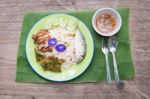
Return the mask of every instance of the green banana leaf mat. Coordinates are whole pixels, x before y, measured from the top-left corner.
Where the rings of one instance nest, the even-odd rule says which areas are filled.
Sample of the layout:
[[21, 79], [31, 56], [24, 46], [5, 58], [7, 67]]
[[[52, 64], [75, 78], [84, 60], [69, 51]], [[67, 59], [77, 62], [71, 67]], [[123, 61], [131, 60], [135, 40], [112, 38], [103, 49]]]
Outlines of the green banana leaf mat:
[[[48, 83], [52, 82], [41, 77], [33, 71], [29, 63], [28, 62], [25, 52], [26, 39], [30, 30], [36, 22], [40, 20], [42, 18], [48, 15], [56, 13], [65, 13], [76, 17], [86, 24], [90, 31], [92, 35], [94, 42], [94, 55], [91, 63], [87, 70], [81, 75], [78, 77], [70, 81], [64, 82], [67, 83], [72, 83], [91, 82], [95, 82], [106, 81], [105, 59], [104, 55], [101, 50], [101, 41], [102, 37], [95, 32], [92, 26], [91, 19], [92, 21], [92, 17], [95, 11], [90, 11], [74, 11], [50, 12], [30, 12], [26, 13], [24, 19], [22, 29], [19, 46], [17, 58], [17, 65], [16, 78], [16, 82], [25, 82], [44, 83]], [[120, 33], [117, 33], [118, 42], [119, 42], [116, 54], [116, 59], [117, 61], [120, 78], [122, 80], [134, 79], [134, 67], [132, 61], [130, 48], [129, 33], [128, 29], [129, 13], [129, 9], [127, 8], [120, 8], [116, 10], [120, 13], [122, 20], [122, 26], [119, 32]], [[112, 79], [114, 79], [113, 64], [112, 60], [112, 56], [110, 53], [109, 56], [110, 67]]]

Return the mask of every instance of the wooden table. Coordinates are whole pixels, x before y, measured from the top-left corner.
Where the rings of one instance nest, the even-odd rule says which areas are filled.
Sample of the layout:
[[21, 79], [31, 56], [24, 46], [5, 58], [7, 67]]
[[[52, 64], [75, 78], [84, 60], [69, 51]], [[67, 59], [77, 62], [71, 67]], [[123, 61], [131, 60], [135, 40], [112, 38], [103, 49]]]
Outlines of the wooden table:
[[[150, 99], [150, 40], [150, 0], [0, 0], [0, 99]], [[43, 84], [21, 83], [15, 83], [16, 62], [16, 58], [19, 40], [24, 13], [27, 11], [38, 11], [61, 10], [65, 10], [88, 9], [97, 9], [103, 7], [109, 7], [130, 7], [130, 35], [132, 55], [136, 71], [135, 79], [128, 81], [123, 81], [123, 83], [119, 85], [114, 84], [110, 85], [103, 83], [93, 83], [71, 84]]]

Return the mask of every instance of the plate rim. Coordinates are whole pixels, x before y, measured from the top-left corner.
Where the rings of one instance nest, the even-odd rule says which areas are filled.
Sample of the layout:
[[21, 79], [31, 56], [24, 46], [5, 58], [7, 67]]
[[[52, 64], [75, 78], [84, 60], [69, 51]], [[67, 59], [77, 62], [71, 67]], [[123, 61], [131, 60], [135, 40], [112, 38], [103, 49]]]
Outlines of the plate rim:
[[[46, 80], [54, 82], [63, 82], [70, 81], [74, 79], [79, 77], [80, 76], [88, 69], [91, 62], [93, 58], [94, 52], [94, 43], [92, 35], [89, 29], [85, 23], [83, 23], [83, 21], [74, 16], [73, 16], [69, 14], [60, 13], [56, 13], [54, 14], [49, 14], [41, 18], [34, 24], [33, 25], [30, 29], [30, 32], [29, 30], [28, 34], [26, 38], [25, 47], [25, 51], [28, 62], [30, 65], [30, 66], [35, 73]], [[59, 15], [68, 16], [76, 19], [80, 21], [87, 29], [91, 38], [92, 42], [91, 41], [92, 46], [93, 47], [89, 50], [92, 51], [92, 54], [90, 59], [86, 67], [82, 72], [75, 76], [69, 79], [61, 80], [57, 80], [51, 79], [43, 75], [34, 69], [34, 68], [31, 63], [29, 59], [29, 57], [27, 53], [27, 44], [29, 36], [29, 35], [34, 27], [36, 26], [36, 23], [37, 25], [40, 21], [49, 16], [56, 16], [54, 15]]]

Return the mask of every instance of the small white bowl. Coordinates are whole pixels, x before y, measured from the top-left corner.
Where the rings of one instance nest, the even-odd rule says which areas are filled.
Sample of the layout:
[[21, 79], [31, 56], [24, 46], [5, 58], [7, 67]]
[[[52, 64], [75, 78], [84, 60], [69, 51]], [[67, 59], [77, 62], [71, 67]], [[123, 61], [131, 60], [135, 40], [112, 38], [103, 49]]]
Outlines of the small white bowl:
[[[122, 23], [121, 17], [119, 13], [115, 10], [111, 8], [102, 8], [98, 10], [97, 10], [93, 16], [92, 20], [92, 24], [95, 31], [99, 34], [103, 36], [111, 36], [115, 34], [120, 30]], [[115, 17], [117, 22], [116, 21], [117, 24], [115, 28], [115, 29], [110, 32], [106, 33], [100, 32], [96, 26], [96, 18], [101, 14], [103, 13], [110, 13], [111, 15]]]

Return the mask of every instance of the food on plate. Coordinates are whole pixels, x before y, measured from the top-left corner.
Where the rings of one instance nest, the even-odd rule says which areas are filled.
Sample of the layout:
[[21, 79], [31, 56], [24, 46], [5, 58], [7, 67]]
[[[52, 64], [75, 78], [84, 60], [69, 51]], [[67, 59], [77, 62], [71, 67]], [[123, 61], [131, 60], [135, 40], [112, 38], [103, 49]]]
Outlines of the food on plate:
[[75, 40], [75, 50], [76, 54], [75, 52], [76, 59], [75, 57], [75, 62], [78, 63], [81, 61], [82, 61], [82, 60], [84, 57], [86, 50], [85, 52], [86, 46], [86, 45], [84, 37], [82, 33], [78, 30], [76, 31]]
[[68, 21], [64, 19], [60, 18], [56, 18], [58, 19], [54, 19], [47, 22], [44, 28], [40, 30], [36, 33], [32, 35], [33, 40], [35, 45], [35, 54], [36, 60], [42, 67], [45, 71], [60, 72], [63, 70], [61, 69], [67, 69], [73, 65], [75, 64], [79, 64], [84, 58], [86, 54], [86, 42], [84, 37], [78, 27], [77, 22]]
[[47, 57], [43, 55], [41, 54], [43, 53], [38, 52], [35, 48], [35, 53], [37, 62], [39, 62], [39, 63], [43, 68], [44, 70], [49, 71], [60, 72], [61, 70], [61, 65], [66, 61], [62, 59], [58, 59], [58, 58], [53, 56]]
[[48, 29], [42, 29], [37, 33], [32, 35], [32, 39], [33, 38], [35, 44], [36, 44], [38, 51], [45, 52], [49, 51], [50, 53], [52, 50], [51, 46], [48, 46], [47, 42], [50, 37], [50, 35], [48, 31]]
[[98, 17], [97, 15], [96, 22], [96, 26], [99, 31], [103, 33], [108, 33], [112, 31], [116, 28], [117, 24], [117, 20], [116, 20], [115, 16], [114, 16], [110, 13], [104, 13], [100, 14]]

